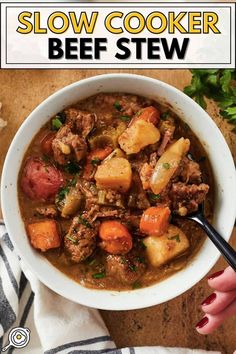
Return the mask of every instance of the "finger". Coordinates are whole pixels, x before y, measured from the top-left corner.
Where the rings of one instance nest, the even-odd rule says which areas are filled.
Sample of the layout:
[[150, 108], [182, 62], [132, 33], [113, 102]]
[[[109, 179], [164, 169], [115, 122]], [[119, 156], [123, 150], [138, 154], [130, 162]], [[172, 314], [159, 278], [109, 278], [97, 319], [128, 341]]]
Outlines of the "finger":
[[236, 289], [236, 273], [231, 267], [227, 267], [224, 271], [221, 271], [213, 274], [208, 278], [208, 282], [209, 286], [219, 291], [224, 292], [225, 292]]
[[205, 313], [214, 315], [222, 311], [228, 306], [235, 300], [236, 300], [236, 290], [232, 290], [234, 291], [224, 292], [220, 292], [216, 291], [203, 301], [201, 305], [202, 305], [202, 309]]
[[201, 334], [208, 334], [215, 330], [218, 327], [229, 317], [235, 314], [236, 314], [236, 300], [229, 305], [229, 306], [219, 313], [215, 315], [207, 314], [206, 315], [206, 316], [201, 319], [196, 326], [196, 330]]

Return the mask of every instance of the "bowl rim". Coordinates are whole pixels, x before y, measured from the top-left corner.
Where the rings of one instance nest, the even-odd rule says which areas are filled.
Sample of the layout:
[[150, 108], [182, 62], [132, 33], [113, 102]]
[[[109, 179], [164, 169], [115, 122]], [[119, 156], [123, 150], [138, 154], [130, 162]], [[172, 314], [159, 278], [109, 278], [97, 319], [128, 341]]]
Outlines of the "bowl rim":
[[[29, 262], [28, 256], [21, 251], [13, 235], [14, 231], [11, 225], [11, 215], [8, 215], [7, 206], [7, 192], [4, 186], [7, 180], [8, 170], [15, 143], [22, 135], [25, 129], [36, 113], [49, 104], [57, 97], [64, 95], [69, 91], [79, 86], [89, 84], [97, 80], [126, 78], [127, 79], [131, 78], [145, 81], [164, 88], [171, 91], [189, 102], [189, 104], [194, 105], [196, 110], [207, 119], [209, 125], [214, 129], [214, 133], [220, 138], [226, 152], [228, 160], [230, 164], [228, 168], [232, 171], [234, 164], [232, 156], [228, 146], [222, 134], [217, 126], [206, 112], [193, 100], [178, 89], [164, 82], [147, 76], [134, 74], [122, 73], [111, 73], [107, 74], [101, 74], [77, 81], [60, 89], [48, 97], [37, 106], [28, 116], [24, 121], [16, 133], [8, 150], [4, 163], [1, 181], [1, 199], [2, 211], [6, 227], [16, 251], [25, 264], [38, 279], [45, 285], [62, 296], [67, 298], [73, 301], [89, 307], [93, 307], [90, 300], [85, 297], [78, 298], [73, 294], [67, 293], [57, 284], [50, 284], [43, 273]], [[148, 307], [162, 303], [178, 296], [188, 290], [204, 277], [217, 261], [221, 254], [215, 249], [212, 256], [205, 269], [198, 273], [198, 277], [193, 277], [181, 287], [175, 289], [174, 294], [169, 293], [159, 300], [151, 299], [146, 299], [144, 304], [142, 299], [141, 304], [133, 303], [119, 303], [120, 301], [111, 305], [110, 303], [98, 304], [96, 308], [108, 310], [128, 310]], [[84, 288], [81, 284], [75, 283], [80, 287], [94, 293], [94, 297], [99, 292], [104, 294], [109, 292], [110, 294], [117, 295], [123, 293], [127, 296], [133, 293], [139, 293], [146, 289], [150, 289], [161, 283], [154, 284], [148, 287], [135, 290], [120, 291], [113, 291]], [[228, 240], [233, 229], [236, 212], [236, 202], [234, 208], [231, 212], [232, 218], [228, 224], [228, 230], [232, 230], [224, 237]], [[236, 179], [233, 178], [231, 188], [234, 196], [236, 193]], [[66, 275], [50, 264], [54, 271], [58, 271], [62, 277]], [[174, 277], [175, 273], [166, 279], [170, 279]], [[73, 280], [66, 276], [72, 283]], [[19, 169], [16, 173], [18, 177]], [[24, 152], [21, 157], [23, 160]], [[18, 201], [17, 195], [15, 200]], [[201, 251], [199, 249], [198, 255]]]

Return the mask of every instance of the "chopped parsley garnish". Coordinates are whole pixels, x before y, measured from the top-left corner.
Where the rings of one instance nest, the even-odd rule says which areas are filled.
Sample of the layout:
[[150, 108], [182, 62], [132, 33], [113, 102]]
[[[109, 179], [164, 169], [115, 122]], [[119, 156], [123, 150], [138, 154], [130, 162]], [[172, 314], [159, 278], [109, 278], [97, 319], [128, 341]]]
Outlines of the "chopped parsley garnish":
[[55, 118], [53, 119], [52, 120], [52, 129], [55, 130], [59, 130], [63, 124], [59, 118]]
[[163, 162], [162, 167], [167, 170], [171, 168], [169, 167], [171, 167], [169, 163], [164, 163]]
[[123, 256], [121, 258], [121, 262], [122, 264], [126, 264], [127, 263], [127, 259]]
[[120, 119], [125, 122], [129, 122], [131, 118], [128, 116], [121, 116]]
[[85, 218], [81, 215], [79, 215], [78, 218], [78, 220], [77, 220], [79, 224], [81, 224], [87, 227], [88, 228], [92, 228], [92, 226], [86, 218]]
[[43, 153], [42, 160], [47, 163], [50, 162], [50, 157], [48, 155], [44, 154]]
[[142, 287], [141, 283], [139, 281], [135, 281], [132, 285], [132, 289], [138, 289]]
[[64, 124], [66, 120], [66, 115], [64, 111], [57, 113], [56, 117], [54, 118], [57, 118]]
[[70, 186], [75, 187], [77, 182], [76, 178], [74, 178], [68, 182], [68, 186]]
[[141, 256], [137, 256], [137, 261], [140, 263], [145, 264], [146, 262], [145, 258]]
[[180, 238], [179, 234], [177, 234], [175, 235], [167, 238], [170, 240], [174, 240], [179, 243], [180, 243]]
[[169, 111], [164, 111], [166, 112], [162, 112], [160, 116], [161, 121], [162, 120], [166, 120], [167, 116], [169, 115]]
[[67, 183], [65, 187], [60, 188], [56, 196], [56, 203], [58, 203], [62, 201], [66, 196], [69, 192], [70, 191], [70, 187], [75, 187], [75, 186], [77, 182], [78, 181], [74, 178], [71, 180], [67, 181]]
[[131, 264], [130, 263], [129, 268], [132, 272], [136, 272], [137, 271], [137, 267], [135, 265]]
[[69, 162], [69, 163], [65, 165], [64, 169], [67, 173], [74, 174], [79, 174], [81, 172], [82, 168], [77, 162]]
[[101, 160], [98, 158], [96, 157], [91, 160], [91, 164], [94, 166], [96, 166], [101, 163]]
[[58, 202], [62, 201], [69, 192], [69, 187], [67, 184], [67, 186], [60, 188], [57, 194], [56, 198]]
[[145, 250], [147, 247], [143, 241], [144, 240], [140, 240], [139, 243], [142, 249]]
[[97, 260], [94, 258], [87, 258], [85, 262], [87, 265], [92, 266], [96, 264]]
[[151, 192], [149, 192], [148, 195], [148, 197], [151, 202], [155, 202], [159, 200], [160, 200], [161, 196], [160, 194], [155, 194]]
[[78, 240], [69, 235], [66, 235], [66, 238], [72, 242], [74, 244], [78, 244]]
[[95, 279], [100, 279], [105, 277], [106, 276], [105, 272], [101, 272], [99, 273], [95, 273], [91, 276]]
[[117, 100], [114, 104], [115, 109], [119, 111], [121, 111], [122, 107], [120, 103], [119, 103]]

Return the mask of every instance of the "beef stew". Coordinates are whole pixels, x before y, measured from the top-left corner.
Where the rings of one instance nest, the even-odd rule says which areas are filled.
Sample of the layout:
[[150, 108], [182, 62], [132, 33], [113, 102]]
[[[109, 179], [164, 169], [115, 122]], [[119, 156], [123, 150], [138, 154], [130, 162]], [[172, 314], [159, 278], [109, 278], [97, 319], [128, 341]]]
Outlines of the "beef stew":
[[50, 120], [33, 139], [24, 157], [18, 183], [19, 201], [28, 236], [33, 247], [41, 252], [54, 266], [79, 283], [87, 287], [99, 289], [125, 290], [148, 286], [165, 278], [186, 266], [199, 250], [204, 240], [204, 232], [190, 221], [174, 218], [174, 214], [184, 215], [196, 211], [200, 203], [205, 202], [207, 218], [211, 218], [212, 212], [214, 185], [210, 166], [203, 147], [190, 128], [168, 107], [146, 98], [128, 94], [100, 93], [63, 110]]

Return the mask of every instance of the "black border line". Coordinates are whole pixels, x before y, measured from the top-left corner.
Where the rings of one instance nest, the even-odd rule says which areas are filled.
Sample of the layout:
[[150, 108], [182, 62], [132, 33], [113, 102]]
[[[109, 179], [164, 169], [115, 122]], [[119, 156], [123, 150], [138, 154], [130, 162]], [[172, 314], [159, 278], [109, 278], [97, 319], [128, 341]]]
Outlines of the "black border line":
[[[6, 38], [5, 49], [5, 61], [4, 65], [31, 65], [30, 69], [50, 69], [52, 68], [45, 67], [37, 68], [31, 66], [34, 65], [50, 65], [50, 63], [27, 63], [29, 62], [20, 63], [8, 62], [7, 53], [8, 55], [7, 46], [7, 8], [27, 8], [31, 7], [36, 8], [53, 8], [70, 7], [87, 9], [91, 9], [93, 7], [87, 5], [83, 6], [75, 2], [65, 3], [51, 2], [51, 1], [46, 4], [56, 3], [56, 6], [50, 6], [40, 5], [28, 6], [28, 4], [36, 4], [31, 1], [24, 6], [6, 6], [5, 23]], [[64, 67], [60, 68], [54, 68], [60, 70], [67, 69], [90, 69], [94, 68], [93, 65], [99, 66], [106, 65], [116, 65], [112, 68], [107, 68], [99, 67], [102, 69], [119, 69], [120, 65], [124, 65], [124, 62], [120, 63], [106, 63], [93, 63], [87, 62], [85, 63], [79, 62], [75, 63], [51, 63], [52, 66], [60, 65]], [[216, 8], [223, 8], [230, 9], [230, 62], [218, 63], [172, 63], [172, 69], [176, 68], [173, 66], [185, 65], [187, 69], [192, 69], [187, 66], [192, 65], [213, 65], [213, 67], [216, 65], [228, 65], [232, 64], [232, 11], [231, 11], [233, 3], [223, 2], [225, 4], [230, 5], [228, 6], [222, 5], [216, 6]], [[127, 66], [123, 69], [154, 69], [162, 69], [157, 67], [149, 67], [158, 63], [144, 63], [145, 67], [140, 68], [141, 62], [139, 63], [127, 63]], [[114, 4], [119, 3], [119, 5], [115, 8], [125, 8], [118, 2], [111, 3], [97, 2], [92, 5], [101, 4], [106, 6], [103, 7], [110, 8], [114, 8]], [[125, 5], [134, 5], [140, 7], [144, 4], [146, 8], [153, 8], [152, 4], [158, 4], [156, 1], [147, 6], [147, 4], [143, 2], [139, 2], [135, 3], [126, 2]], [[159, 8], [168, 8], [174, 6], [169, 6], [169, 4], [173, 4], [177, 5], [182, 4], [187, 4], [184, 2], [170, 2], [165, 5], [159, 6]], [[203, 7], [202, 5], [201, 8], [211, 8], [213, 4], [208, 2], [208, 7], [205, 2]], [[186, 7], [188, 8], [199, 8], [201, 3], [198, 5], [192, 5]], [[25, 68], [18, 67], [12, 68], [8, 67], [3, 69], [27, 69]], [[170, 63], [159, 63], [159, 65], [163, 66], [170, 65]], [[71, 4], [77, 4], [77, 6], [67, 6]], [[4, 4], [8, 4], [9, 2], [4, 3], [0, 3], [0, 5]], [[181, 5], [176, 7], [178, 8], [182, 7]], [[236, 10], [236, 2], [234, 4]], [[1, 13], [1, 6], [0, 7], [0, 15]], [[87, 66], [84, 68], [80, 66]], [[68, 64], [68, 68], [65, 67]], [[14, 2], [10, 2], [11, 3], [16, 3]], [[102, 9], [102, 5], [100, 8]]]

